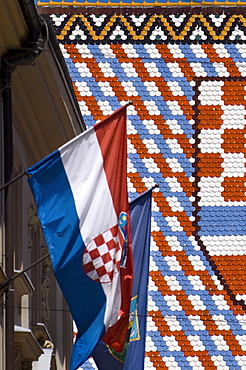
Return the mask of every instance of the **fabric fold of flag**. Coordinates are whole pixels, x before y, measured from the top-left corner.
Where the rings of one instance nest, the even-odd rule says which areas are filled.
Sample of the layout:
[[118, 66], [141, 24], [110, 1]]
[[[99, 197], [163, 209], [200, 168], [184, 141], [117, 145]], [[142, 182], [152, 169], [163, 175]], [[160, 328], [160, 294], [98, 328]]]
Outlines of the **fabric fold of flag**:
[[151, 206], [152, 188], [136, 198], [130, 204], [130, 213], [132, 236], [132, 243], [134, 266], [134, 273], [132, 297], [129, 333], [129, 337], [125, 344], [124, 350], [120, 353], [116, 351], [102, 341], [96, 346], [92, 354], [94, 360], [99, 370], [143, 370], [144, 366], [147, 308], [148, 282], [149, 274], [150, 236], [151, 230]]
[[[78, 330], [78, 332], [71, 359], [70, 369], [75, 370], [88, 358], [96, 345], [108, 329], [122, 327], [122, 320], [127, 328], [128, 322], [131, 297], [132, 265], [130, 219], [130, 215], [127, 191], [126, 105], [102, 121], [67, 143], [35, 165], [28, 169], [28, 174], [33, 175], [28, 179], [37, 205], [39, 218], [49, 248], [54, 274], [63, 292]], [[119, 347], [123, 347], [125, 338], [121, 338], [119, 332], [119, 337], [115, 336], [114, 340]]]

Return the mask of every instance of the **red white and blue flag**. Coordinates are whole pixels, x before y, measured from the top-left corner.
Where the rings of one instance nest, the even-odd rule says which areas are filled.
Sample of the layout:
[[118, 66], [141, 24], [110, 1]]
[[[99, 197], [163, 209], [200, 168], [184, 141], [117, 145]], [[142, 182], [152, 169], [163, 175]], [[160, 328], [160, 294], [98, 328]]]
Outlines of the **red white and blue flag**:
[[111, 334], [104, 340], [117, 350], [123, 347], [127, 333], [131, 297], [132, 277], [132, 259], [129, 208], [127, 188], [126, 106], [125, 106], [72, 140], [35, 165], [28, 169], [28, 174], [32, 175], [28, 180], [36, 201], [40, 220], [50, 253], [54, 273], [66, 299], [78, 330], [76, 341], [73, 350], [70, 366], [71, 370], [77, 369], [90, 355], [96, 345], [106, 332]]

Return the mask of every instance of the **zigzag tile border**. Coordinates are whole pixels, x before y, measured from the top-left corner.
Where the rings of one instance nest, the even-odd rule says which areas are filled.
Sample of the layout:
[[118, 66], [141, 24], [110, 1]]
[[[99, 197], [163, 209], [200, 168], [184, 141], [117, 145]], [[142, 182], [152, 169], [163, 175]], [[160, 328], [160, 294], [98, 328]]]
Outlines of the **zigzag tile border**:
[[175, 14], [163, 15], [159, 14], [147, 15], [143, 14], [139, 15], [133, 14], [128, 15], [118, 14], [109, 15], [79, 14], [65, 15], [67, 14], [57, 14], [51, 16], [54, 24], [58, 40], [68, 43], [102, 43], [106, 42], [117, 43], [149, 43], [154, 44], [167, 43], [205, 43], [222, 42], [225, 40], [229, 43], [243, 43], [246, 39], [246, 19], [243, 14]]
[[[178, 23], [170, 14], [168, 24], [172, 21], [173, 38], [151, 42], [150, 30], [157, 18], [140, 17], [139, 28], [126, 17], [101, 15], [97, 25], [95, 16], [75, 15], [52, 16], [62, 51], [67, 63], [79, 104], [86, 123], [89, 127], [130, 100], [134, 103], [128, 108], [128, 169], [129, 191], [131, 199], [158, 182], [159, 186], [153, 194], [151, 255], [149, 289], [145, 368], [151, 370], [160, 369], [177, 370], [182, 369], [195, 370], [246, 370], [246, 267], [246, 228], [245, 224], [246, 204], [246, 155], [246, 46], [243, 40], [245, 17], [232, 14], [217, 18], [217, 23], [212, 30], [206, 23], [209, 16], [180, 15], [179, 22], [186, 33], [183, 39], [172, 40], [177, 33]], [[124, 42], [110, 37], [121, 21], [127, 31], [134, 30], [132, 37]], [[203, 24], [210, 39], [191, 39], [191, 28], [198, 21]], [[96, 369], [91, 358], [83, 365], [82, 369]], [[235, 24], [242, 26], [241, 38], [237, 40], [235, 32]], [[133, 42], [133, 35], [142, 35], [144, 40]], [[215, 35], [225, 37], [214, 40]], [[148, 34], [143, 35], [144, 26]]]

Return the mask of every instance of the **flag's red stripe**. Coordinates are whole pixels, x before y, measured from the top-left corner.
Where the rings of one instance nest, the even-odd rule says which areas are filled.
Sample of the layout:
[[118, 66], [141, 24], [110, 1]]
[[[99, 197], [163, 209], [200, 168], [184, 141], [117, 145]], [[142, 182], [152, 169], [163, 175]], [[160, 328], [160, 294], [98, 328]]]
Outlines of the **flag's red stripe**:
[[[116, 214], [119, 216], [121, 212], [126, 212], [129, 220], [129, 209], [127, 187], [127, 151], [126, 128], [126, 105], [108, 117], [99, 124], [94, 126], [95, 131], [101, 150], [104, 162], [104, 168], [111, 194]], [[121, 290], [121, 308], [119, 313], [120, 319], [112, 326], [108, 329], [106, 334], [103, 339], [106, 343], [119, 352], [121, 352], [125, 343], [128, 330], [129, 313], [131, 297], [132, 279], [132, 261], [131, 240], [130, 225], [128, 222], [128, 231], [129, 243], [126, 264], [125, 268], [120, 268]]]
[[118, 216], [122, 211], [127, 212], [128, 210], [127, 181], [127, 152], [126, 129], [126, 106], [124, 106], [108, 117], [99, 124], [94, 126], [95, 131], [101, 150], [104, 162], [104, 168], [116, 213]]

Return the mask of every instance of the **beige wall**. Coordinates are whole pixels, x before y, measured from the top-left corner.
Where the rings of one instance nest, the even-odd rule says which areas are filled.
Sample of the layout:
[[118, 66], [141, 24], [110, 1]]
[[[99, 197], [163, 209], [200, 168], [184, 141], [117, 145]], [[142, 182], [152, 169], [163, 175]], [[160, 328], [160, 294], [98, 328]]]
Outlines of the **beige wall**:
[[[63, 296], [57, 284], [52, 271], [50, 260], [47, 258], [26, 273], [27, 277], [23, 278], [23, 276], [15, 280], [14, 287], [14, 325], [32, 330], [32, 324], [43, 323], [47, 329], [48, 333], [47, 338], [37, 338], [41, 347], [45, 339], [50, 339], [54, 346], [54, 352], [56, 356], [57, 369], [64, 370], [68, 368], [69, 358], [71, 352], [73, 336], [72, 335], [72, 319], [64, 301]], [[7, 199], [6, 217], [7, 253], [9, 258], [13, 258], [13, 269], [17, 272], [26, 268], [39, 259], [48, 252], [42, 233], [36, 213], [36, 207], [27, 180], [26, 176], [17, 181], [9, 187]], [[29, 153], [25, 149], [21, 138], [14, 129], [14, 168], [13, 177], [22, 172], [33, 159], [29, 157]], [[15, 365], [15, 369], [21, 369], [21, 364], [25, 360], [24, 355], [18, 357]], [[24, 335], [22, 340], [25, 341]]]
[[[12, 177], [16, 176], [78, 134], [83, 131], [84, 125], [72, 88], [56, 51], [52, 39], [49, 34], [39, 56], [30, 63], [14, 67], [11, 74], [12, 112], [14, 165]], [[3, 294], [4, 304], [0, 301], [2, 313], [0, 317], [0, 369], [5, 370], [18, 370], [31, 368], [32, 361], [37, 360], [41, 354], [45, 340], [49, 340], [49, 346], [54, 346], [55, 360], [52, 361], [52, 370], [64, 370], [68, 369], [73, 340], [72, 319], [60, 290], [53, 275], [49, 259], [46, 259], [16, 279], [10, 287], [9, 295]], [[0, 264], [3, 272], [0, 271], [0, 282], [5, 279], [4, 275], [7, 271], [10, 277], [29, 266], [47, 253], [47, 247], [36, 214], [36, 207], [25, 175], [9, 187], [5, 205], [3, 198], [3, 192], [0, 193]], [[15, 0], [8, 2], [0, 0], [0, 42], [2, 46], [0, 56], [4, 58], [10, 47], [17, 54], [27, 51], [22, 46], [30, 31], [29, 26], [20, 6], [20, 1]], [[2, 112], [2, 95], [0, 90], [0, 183], [3, 184], [2, 175], [2, 164], [5, 159], [3, 155], [2, 134], [4, 123]], [[8, 333], [8, 343], [6, 343], [6, 333]], [[30, 8], [33, 13], [33, 9], [30, 2]], [[47, 35], [41, 35], [45, 39]]]

